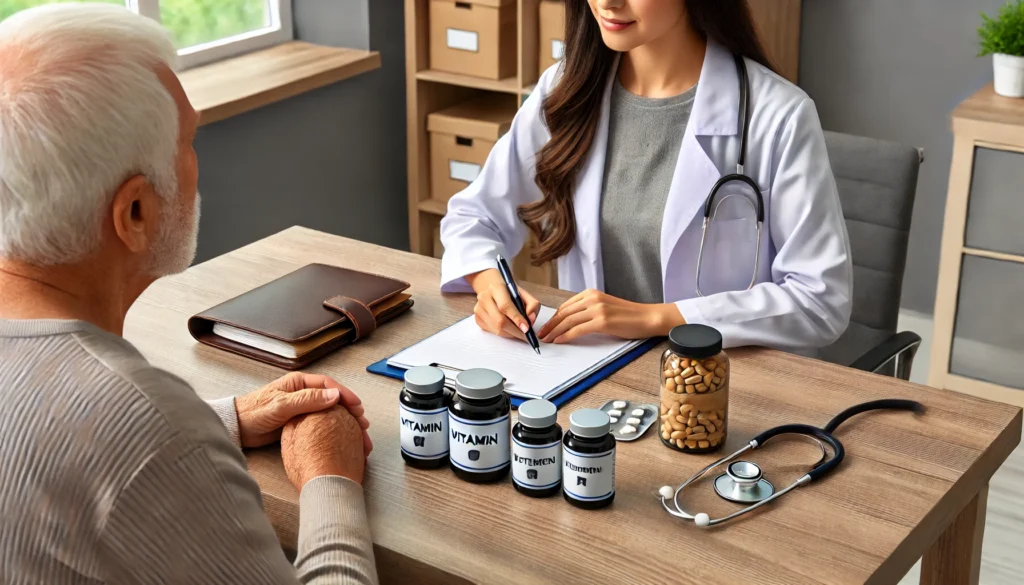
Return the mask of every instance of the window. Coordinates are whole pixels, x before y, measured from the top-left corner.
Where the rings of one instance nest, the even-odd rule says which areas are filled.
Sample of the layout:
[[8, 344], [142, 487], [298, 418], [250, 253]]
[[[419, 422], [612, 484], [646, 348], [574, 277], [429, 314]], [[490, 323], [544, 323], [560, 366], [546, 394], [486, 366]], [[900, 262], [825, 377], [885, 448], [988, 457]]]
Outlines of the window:
[[[291, 0], [97, 0], [106, 3], [125, 4], [135, 12], [159, 21], [170, 30], [178, 48], [182, 66], [187, 68], [292, 40]], [[3, 0], [0, 4], [0, 20], [23, 9], [38, 5], [73, 0]]]

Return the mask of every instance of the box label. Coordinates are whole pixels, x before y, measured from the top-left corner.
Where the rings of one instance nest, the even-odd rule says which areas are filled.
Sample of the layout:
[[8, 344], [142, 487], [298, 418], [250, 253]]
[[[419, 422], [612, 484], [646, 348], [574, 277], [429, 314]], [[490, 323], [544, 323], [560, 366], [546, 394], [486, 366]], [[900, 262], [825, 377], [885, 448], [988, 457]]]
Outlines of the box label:
[[446, 29], [447, 47], [452, 49], [461, 50], [472, 52], [479, 52], [479, 35], [475, 32], [451, 28]]
[[477, 164], [453, 160], [449, 160], [450, 174], [450, 178], [454, 180], [462, 181], [467, 183], [471, 183], [477, 179], [481, 171], [481, 166]]
[[551, 50], [552, 58], [557, 61], [563, 59], [564, 55], [564, 42], [557, 39], [553, 39], [551, 45]]

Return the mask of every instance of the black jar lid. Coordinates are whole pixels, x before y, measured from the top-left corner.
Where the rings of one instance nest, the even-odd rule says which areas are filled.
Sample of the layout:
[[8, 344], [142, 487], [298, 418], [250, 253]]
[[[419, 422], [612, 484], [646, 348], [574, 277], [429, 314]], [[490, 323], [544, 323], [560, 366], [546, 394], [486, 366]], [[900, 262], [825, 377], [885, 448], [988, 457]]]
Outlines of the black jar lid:
[[723, 341], [721, 333], [717, 330], [709, 326], [698, 324], [686, 324], [674, 327], [670, 332], [668, 339], [670, 348], [676, 353], [686, 357], [691, 357], [701, 359], [714, 356], [722, 351]]
[[535, 399], [523, 402], [518, 409], [518, 422], [524, 426], [531, 428], [541, 429], [549, 427], [555, 424], [557, 419], [557, 408], [551, 401]]
[[438, 368], [430, 366], [417, 366], [407, 370], [404, 376], [405, 388], [411, 393], [419, 395], [432, 395], [442, 391], [444, 387], [445, 379], [444, 372]]

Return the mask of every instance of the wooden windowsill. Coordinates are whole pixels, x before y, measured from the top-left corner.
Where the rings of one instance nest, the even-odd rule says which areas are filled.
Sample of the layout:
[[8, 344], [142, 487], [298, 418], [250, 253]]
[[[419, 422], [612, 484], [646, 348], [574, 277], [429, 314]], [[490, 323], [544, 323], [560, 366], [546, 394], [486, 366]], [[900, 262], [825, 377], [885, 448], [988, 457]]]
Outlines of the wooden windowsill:
[[209, 124], [379, 68], [381, 64], [379, 52], [321, 46], [298, 41], [294, 41], [182, 72], [179, 78], [193, 106], [200, 115], [200, 125]]

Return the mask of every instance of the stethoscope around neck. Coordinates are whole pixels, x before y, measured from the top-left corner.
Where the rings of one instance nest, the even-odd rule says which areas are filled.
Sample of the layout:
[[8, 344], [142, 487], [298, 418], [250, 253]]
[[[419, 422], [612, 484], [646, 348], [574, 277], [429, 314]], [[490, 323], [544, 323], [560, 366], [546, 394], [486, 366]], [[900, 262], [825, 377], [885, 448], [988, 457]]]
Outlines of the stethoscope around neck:
[[[924, 411], [923, 405], [916, 401], [896, 399], [886, 399], [859, 404], [843, 411], [822, 428], [801, 424], [790, 424], [774, 427], [761, 433], [737, 451], [714, 462], [702, 469], [673, 490], [671, 486], [663, 486], [659, 491], [663, 508], [674, 517], [693, 521], [700, 528], [722, 524], [767, 504], [777, 499], [796, 488], [823, 477], [836, 469], [845, 457], [845, 450], [842, 443], [832, 434], [838, 426], [853, 416], [870, 410], [885, 409], [907, 410], [919, 413]], [[787, 434], [797, 434], [815, 439], [831, 449], [831, 456], [825, 455], [812, 469], [785, 488], [777, 492], [765, 478], [758, 464], [747, 461], [735, 461], [741, 454], [762, 446], [773, 438]], [[727, 500], [751, 505], [721, 518], [711, 519], [707, 513], [690, 514], [682, 508], [679, 502], [680, 493], [716, 468], [728, 463], [727, 472], [716, 478], [714, 487], [719, 496]]]
[[[749, 84], [745, 62], [741, 55], [734, 56], [739, 79], [740, 89], [739, 115], [742, 126], [740, 146], [735, 173], [723, 176], [717, 181], [705, 201], [701, 237], [697, 260], [695, 283], [697, 296], [704, 296], [700, 289], [700, 277], [703, 254], [709, 224], [713, 222], [719, 208], [724, 201], [737, 195], [726, 195], [716, 202], [719, 191], [725, 186], [732, 183], [743, 183], [751, 188], [756, 197], [756, 220], [757, 238], [751, 279], [746, 290], [752, 288], [757, 280], [759, 265], [764, 215], [764, 202], [763, 195], [756, 182], [744, 173], [744, 167], [749, 131], [748, 105], [749, 101]], [[753, 207], [754, 205], [747, 197], [740, 197]]]

